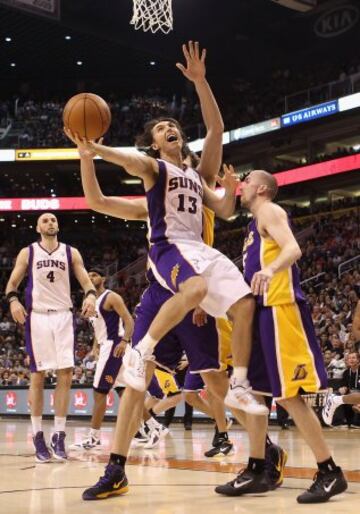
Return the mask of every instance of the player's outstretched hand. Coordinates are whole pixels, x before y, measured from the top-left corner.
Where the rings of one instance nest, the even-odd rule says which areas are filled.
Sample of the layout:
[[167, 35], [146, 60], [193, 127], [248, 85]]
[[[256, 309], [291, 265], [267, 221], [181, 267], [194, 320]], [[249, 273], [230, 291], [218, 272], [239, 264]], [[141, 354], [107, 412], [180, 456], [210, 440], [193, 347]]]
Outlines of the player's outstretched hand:
[[196, 307], [193, 313], [192, 319], [193, 323], [194, 324], [199, 327], [200, 327], [204, 326], [207, 322], [207, 315], [205, 311], [200, 307]]
[[[78, 134], [74, 133], [68, 128], [64, 127], [64, 132], [69, 139], [78, 147], [78, 151], [81, 158], [85, 158], [92, 159], [96, 156], [97, 152], [93, 145], [94, 145], [94, 141], [88, 141], [84, 138], [81, 138]], [[100, 138], [97, 143], [102, 145], [103, 138]]]
[[223, 166], [223, 175], [221, 176], [218, 175], [216, 178], [217, 182], [225, 189], [225, 194], [228, 196], [235, 196], [238, 187], [240, 183], [239, 177], [236, 174], [234, 169], [232, 165], [227, 166], [225, 163]]
[[10, 310], [12, 317], [14, 321], [21, 324], [22, 325], [24, 324], [26, 319], [27, 313], [23, 305], [17, 300], [14, 300], [10, 302]]
[[265, 268], [257, 272], [253, 275], [251, 283], [251, 291], [255, 296], [262, 295], [268, 291], [271, 280], [273, 276], [273, 272], [266, 268]]
[[96, 314], [96, 307], [95, 309], [96, 304], [96, 300], [95, 296], [91, 294], [85, 298], [83, 302], [82, 307], [81, 315], [86, 318], [94, 317]]
[[189, 41], [187, 46], [185, 43], [182, 47], [183, 52], [186, 62], [186, 66], [180, 63], [176, 63], [176, 67], [180, 70], [187, 79], [193, 82], [201, 81], [205, 79], [206, 69], [205, 65], [206, 53], [206, 49], [202, 49], [200, 56], [199, 42], [195, 42]]

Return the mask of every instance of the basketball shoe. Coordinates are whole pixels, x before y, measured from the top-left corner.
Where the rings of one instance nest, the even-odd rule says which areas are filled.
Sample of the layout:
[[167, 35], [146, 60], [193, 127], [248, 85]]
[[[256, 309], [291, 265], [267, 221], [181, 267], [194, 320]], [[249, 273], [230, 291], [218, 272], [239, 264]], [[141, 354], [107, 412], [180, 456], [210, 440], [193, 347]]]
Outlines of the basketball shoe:
[[313, 484], [311, 485], [309, 489], [297, 497], [297, 502], [302, 504], [321, 503], [327, 502], [332, 496], [342, 493], [347, 489], [348, 485], [340, 467], [338, 467], [334, 470], [325, 471], [319, 470], [315, 475]]
[[136, 390], [141, 392], [146, 390], [145, 369], [145, 361], [142, 355], [136, 348], [131, 348], [128, 344], [123, 357], [123, 372], [122, 374], [124, 382], [130, 387]]
[[141, 425], [139, 429], [135, 435], [133, 439], [134, 445], [143, 444], [148, 442], [150, 437], [150, 429], [146, 423], [141, 423]]
[[89, 437], [84, 438], [81, 442], [72, 444], [69, 448], [71, 450], [91, 450], [96, 449], [101, 450], [102, 448], [101, 442], [100, 438], [95, 437], [92, 435], [87, 436]]
[[209, 458], [216, 457], [222, 457], [226, 456], [231, 455], [234, 453], [233, 448], [233, 444], [228, 439], [223, 437], [219, 437], [217, 441], [217, 445], [212, 448], [204, 453], [204, 456]]
[[266, 448], [265, 455], [265, 469], [270, 489], [273, 490], [281, 486], [283, 482], [284, 476], [284, 471], [288, 456], [286, 451], [279, 446], [271, 442]]
[[95, 485], [85, 490], [82, 495], [82, 500], [99, 500], [108, 498], [114, 496], [125, 494], [129, 490], [127, 477], [122, 466], [114, 464], [108, 464], [105, 469], [105, 475], [99, 479]]
[[235, 479], [223, 485], [217, 486], [214, 491], [220, 494], [230, 496], [240, 496], [244, 494], [254, 494], [267, 492], [269, 488], [265, 471], [259, 473], [255, 473], [247, 468], [239, 472], [239, 473]]
[[325, 424], [331, 426], [336, 409], [343, 403], [342, 397], [334, 394], [329, 393], [326, 398], [325, 406], [323, 407], [322, 412], [322, 418]]
[[145, 443], [144, 448], [147, 449], [151, 449], [157, 447], [162, 439], [164, 439], [169, 432], [169, 429], [163, 425], [160, 425], [160, 427], [154, 428], [151, 432], [149, 440]]
[[240, 409], [250, 414], [257, 415], [268, 415], [269, 411], [265, 405], [259, 403], [256, 399], [251, 393], [251, 389], [247, 380], [241, 382], [236, 380], [236, 379], [233, 375], [230, 379], [229, 387], [228, 391], [224, 400], [225, 405], [236, 409]]
[[65, 448], [65, 439], [66, 435], [64, 431], [60, 431], [52, 434], [51, 440], [50, 443], [50, 447], [54, 458], [63, 461], [68, 459], [67, 454]]
[[47, 446], [44, 437], [43, 431], [38, 431], [33, 437], [33, 441], [35, 449], [35, 458], [37, 462], [41, 463], [45, 463], [50, 461], [51, 459], [51, 454], [48, 447]]

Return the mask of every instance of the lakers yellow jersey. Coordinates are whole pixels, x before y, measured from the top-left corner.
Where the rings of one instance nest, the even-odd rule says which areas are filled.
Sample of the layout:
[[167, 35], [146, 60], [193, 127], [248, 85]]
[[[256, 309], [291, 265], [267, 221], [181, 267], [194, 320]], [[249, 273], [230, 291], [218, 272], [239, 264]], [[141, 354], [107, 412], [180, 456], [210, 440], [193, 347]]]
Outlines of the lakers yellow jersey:
[[212, 247], [214, 243], [215, 216], [215, 214], [212, 210], [207, 207], [203, 205], [203, 227], [202, 238], [205, 244], [206, 244]]

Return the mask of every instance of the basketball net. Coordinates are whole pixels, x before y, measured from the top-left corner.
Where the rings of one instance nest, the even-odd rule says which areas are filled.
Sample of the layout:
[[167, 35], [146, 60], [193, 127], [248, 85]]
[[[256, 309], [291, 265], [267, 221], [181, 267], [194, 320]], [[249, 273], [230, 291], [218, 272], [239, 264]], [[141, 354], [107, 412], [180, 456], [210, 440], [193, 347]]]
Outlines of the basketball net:
[[172, 0], [133, 0], [133, 16], [130, 22], [136, 30], [142, 29], [145, 33], [150, 30], [153, 33], [160, 31], [166, 34], [170, 32], [173, 28], [173, 23]]

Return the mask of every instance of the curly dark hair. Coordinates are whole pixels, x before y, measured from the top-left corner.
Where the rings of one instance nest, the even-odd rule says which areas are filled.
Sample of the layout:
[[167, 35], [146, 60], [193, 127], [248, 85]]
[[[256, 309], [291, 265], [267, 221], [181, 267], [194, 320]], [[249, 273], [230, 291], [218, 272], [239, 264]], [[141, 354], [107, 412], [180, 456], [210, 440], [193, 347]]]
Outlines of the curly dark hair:
[[159, 150], [155, 150], [151, 147], [153, 140], [152, 129], [159, 123], [164, 121], [168, 121], [172, 123], [176, 126], [179, 131], [183, 141], [183, 146], [181, 150], [184, 159], [190, 154], [190, 150], [187, 144], [187, 139], [185, 134], [181, 126], [178, 121], [170, 117], [158, 117], [160, 118], [155, 118], [147, 122], [144, 126], [143, 132], [136, 137], [135, 141], [135, 145], [138, 150], [146, 152], [150, 156], [155, 158], [159, 158], [160, 154]]

